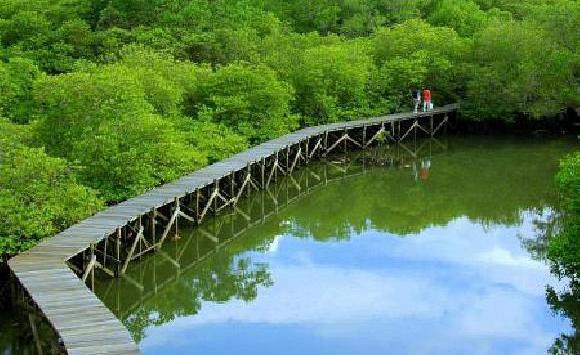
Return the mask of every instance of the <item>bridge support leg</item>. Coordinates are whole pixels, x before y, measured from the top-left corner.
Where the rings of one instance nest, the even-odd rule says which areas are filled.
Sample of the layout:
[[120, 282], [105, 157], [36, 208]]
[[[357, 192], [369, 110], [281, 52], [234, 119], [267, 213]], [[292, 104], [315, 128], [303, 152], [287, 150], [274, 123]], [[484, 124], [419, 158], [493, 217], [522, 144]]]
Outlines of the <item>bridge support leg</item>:
[[363, 126], [362, 146], [364, 150], [365, 149], [367, 148], [366, 141], [367, 130], [367, 126], [365, 126], [367, 125]]
[[261, 183], [261, 189], [264, 189], [265, 187], [265, 171], [266, 167], [265, 158], [261, 158], [260, 165]]
[[36, 325], [35, 316], [30, 312], [29, 311], [28, 316], [29, 322], [32, 332], [34, 342], [36, 347], [37, 353], [38, 354], [43, 354], [41, 343], [39, 337], [38, 331]]
[[154, 207], [150, 212], [150, 232], [152, 240], [152, 243], [155, 244], [156, 242], [156, 224], [155, 220], [156, 216], [156, 210]]

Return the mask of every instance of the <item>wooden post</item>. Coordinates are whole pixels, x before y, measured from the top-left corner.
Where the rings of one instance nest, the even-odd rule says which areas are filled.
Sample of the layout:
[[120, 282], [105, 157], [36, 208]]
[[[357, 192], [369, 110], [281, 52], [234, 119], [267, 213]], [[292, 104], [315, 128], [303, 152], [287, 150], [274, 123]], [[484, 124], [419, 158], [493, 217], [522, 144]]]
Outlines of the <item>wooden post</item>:
[[200, 195], [200, 188], [196, 189], [196, 220], [198, 225], [200, 223], [199, 219], [200, 219], [199, 209]]
[[156, 240], [156, 226], [155, 222], [156, 214], [156, 210], [157, 209], [153, 208], [150, 213], [150, 223], [151, 233], [152, 243], [155, 244]]
[[117, 264], [116, 271], [117, 275], [119, 274], [121, 261], [120, 260], [120, 249], [122, 233], [122, 229], [121, 228], [117, 228], [116, 248], [116, 258]]
[[364, 150], [366, 147], [367, 126], [365, 125], [364, 124], [363, 129], [362, 144]]
[[250, 183], [252, 178], [251, 173], [251, 165], [249, 162], [246, 167], [246, 180], [248, 180], [247, 185], [246, 193], [246, 197], [249, 198], [251, 195], [251, 183]]
[[279, 151], [276, 151], [276, 153], [275, 162], [273, 167], [274, 171], [274, 181], [277, 181], [278, 172], [279, 156]]
[[[180, 202], [178, 197], [176, 197], [175, 200], [175, 211], [177, 215], [179, 215], [180, 209]], [[176, 217], [174, 222], [175, 228], [175, 233], [174, 238], [175, 240], [179, 238], [178, 231], [178, 218]]]
[[[344, 152], [346, 155], [347, 151], [347, 139], [344, 139]], [[347, 129], [345, 126], [343, 133], [343, 137], [347, 137], [348, 133]]]
[[[214, 198], [214, 214], [217, 214], [218, 206], [218, 199], [216, 198]], [[217, 179], [214, 180], [214, 185], [215, 191], [218, 191], [219, 193], [219, 180]]]
[[265, 158], [261, 158], [261, 164], [260, 162], [261, 168], [261, 188], [264, 189], [265, 187]]
[[230, 175], [230, 198], [233, 204], [235, 193], [235, 173], [233, 170]]
[[265, 215], [265, 208], [264, 204], [265, 202], [264, 195], [264, 191], [261, 191], [260, 195], [261, 199], [261, 211], [262, 223], [265, 223], [266, 218]]
[[[139, 245], [139, 255], [143, 254], [142, 253], [142, 244], [140, 240]], [[138, 219], [140, 229], [142, 226], [142, 219], [141, 221], [142, 217], [140, 215]]]
[[398, 129], [397, 127], [398, 135], [397, 140], [400, 140], [401, 136], [401, 122], [402, 121], [398, 120]]
[[43, 354], [42, 349], [41, 343], [40, 342], [37, 328], [35, 322], [35, 318], [32, 314], [30, 310], [29, 309], [28, 316], [30, 325], [37, 352], [39, 354]]
[[91, 261], [92, 265], [91, 276], [91, 290], [93, 290], [94, 292], [95, 276], [95, 270], [96, 260], [95, 247], [95, 243], [91, 244]]
[[305, 143], [305, 159], [304, 157], [306, 164], [309, 160], [309, 149], [310, 141], [310, 137], [308, 137]]
[[107, 251], [107, 249], [109, 236], [108, 234], [104, 241], [103, 263], [102, 263], [104, 267], [106, 267]]

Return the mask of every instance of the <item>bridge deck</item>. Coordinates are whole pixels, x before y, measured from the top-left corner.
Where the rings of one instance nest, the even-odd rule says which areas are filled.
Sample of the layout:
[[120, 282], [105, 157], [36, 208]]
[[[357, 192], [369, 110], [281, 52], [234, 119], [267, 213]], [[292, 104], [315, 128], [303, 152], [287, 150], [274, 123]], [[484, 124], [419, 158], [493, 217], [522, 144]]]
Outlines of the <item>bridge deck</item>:
[[12, 258], [8, 263], [12, 271], [60, 336], [69, 354], [139, 354], [139, 350], [127, 330], [122, 324], [85, 285], [69, 267], [66, 262], [93, 244], [103, 240], [119, 228], [157, 208], [164, 206], [178, 198], [185, 196], [249, 165], [269, 157], [309, 138], [332, 132], [371, 125], [401, 121], [457, 111], [457, 105], [449, 105], [424, 113], [402, 113], [362, 120], [335, 123], [313, 127], [309, 127], [264, 143], [150, 191], [142, 195], [110, 207], [54, 236], [40, 243], [29, 251]]

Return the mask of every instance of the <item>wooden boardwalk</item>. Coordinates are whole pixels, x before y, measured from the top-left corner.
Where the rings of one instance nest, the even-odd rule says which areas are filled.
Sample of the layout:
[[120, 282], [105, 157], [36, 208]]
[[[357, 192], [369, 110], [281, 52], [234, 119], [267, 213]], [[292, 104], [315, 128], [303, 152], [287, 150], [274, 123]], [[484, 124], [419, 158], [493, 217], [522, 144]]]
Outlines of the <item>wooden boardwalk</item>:
[[180, 217], [199, 225], [207, 216], [227, 207], [235, 207], [239, 198], [245, 193], [265, 188], [280, 174], [287, 174], [312, 159], [326, 155], [337, 149], [366, 148], [378, 140], [402, 141], [412, 134], [432, 136], [445, 127], [448, 121], [448, 114], [456, 111], [458, 106], [454, 104], [417, 114], [403, 113], [362, 120], [335, 123], [306, 128], [262, 144], [197, 171], [174, 182], [169, 183], [107, 209], [73, 226], [52, 238], [45, 240], [29, 251], [12, 258], [8, 263], [14, 274], [59, 335], [68, 354], [139, 354], [139, 350], [122, 324], [102, 303], [85, 284], [94, 277], [95, 269], [99, 269], [113, 276], [123, 274], [129, 263], [145, 253], [159, 250]]

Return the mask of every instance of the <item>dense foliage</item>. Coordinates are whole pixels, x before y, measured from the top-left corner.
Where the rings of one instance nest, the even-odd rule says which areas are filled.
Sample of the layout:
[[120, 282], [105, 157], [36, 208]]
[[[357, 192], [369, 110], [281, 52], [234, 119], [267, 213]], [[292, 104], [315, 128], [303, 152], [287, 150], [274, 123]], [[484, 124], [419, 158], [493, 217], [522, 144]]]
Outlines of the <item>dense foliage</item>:
[[548, 257], [552, 262], [555, 273], [568, 281], [568, 286], [557, 290], [552, 287], [547, 287], [547, 300], [554, 311], [570, 319], [574, 330], [571, 334], [561, 334], [550, 349], [551, 354], [577, 354], [580, 350], [580, 302], [580, 152], [575, 152], [561, 159], [560, 170], [556, 177], [556, 182], [560, 189], [563, 211], [562, 224], [558, 233], [550, 238], [548, 245]]
[[[0, 142], [2, 198], [0, 234], [0, 253], [24, 251], [38, 240], [91, 213], [104, 203], [117, 202], [264, 140], [278, 136], [303, 125], [345, 120], [409, 109], [409, 90], [426, 85], [433, 89], [435, 105], [461, 101], [465, 117], [476, 120], [498, 119], [511, 120], [517, 113], [539, 118], [579, 104], [577, 87], [580, 4], [573, 0], [299, 0], [7, 0], [0, 2], [0, 136], [11, 137], [13, 131], [26, 131], [26, 136], [15, 145], [7, 137]], [[34, 168], [35, 193], [29, 191]], [[24, 218], [23, 205], [31, 216]]]
[[556, 181], [560, 189], [562, 198], [562, 203], [564, 212], [561, 232], [550, 240], [548, 252], [548, 256], [554, 263], [559, 274], [569, 276], [580, 280], [580, 170], [580, 152], [575, 152], [562, 159], [560, 166], [560, 170], [556, 177]]
[[98, 211], [103, 205], [102, 200], [97, 197], [94, 191], [78, 183], [70, 164], [65, 160], [48, 156], [42, 148], [31, 148], [22, 144], [20, 140], [26, 139], [27, 132], [23, 132], [22, 128], [14, 126], [4, 120], [0, 120], [0, 143], [3, 148], [0, 152], [0, 222], [0, 252], [13, 253], [31, 247], [40, 239], [51, 236], [75, 222]]

